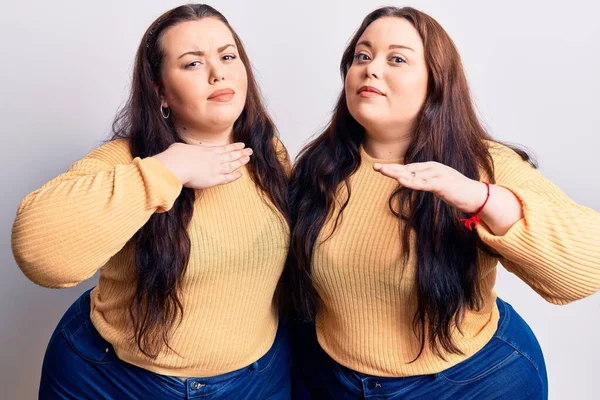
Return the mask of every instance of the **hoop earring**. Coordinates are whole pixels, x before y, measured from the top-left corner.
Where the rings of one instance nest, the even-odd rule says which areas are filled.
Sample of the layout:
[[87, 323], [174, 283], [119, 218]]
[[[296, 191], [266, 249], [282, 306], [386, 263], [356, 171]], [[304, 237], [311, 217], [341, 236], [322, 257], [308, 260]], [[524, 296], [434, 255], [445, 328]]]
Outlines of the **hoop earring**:
[[171, 112], [170, 108], [166, 108], [167, 111], [165, 116], [164, 108], [161, 106], [160, 108], [161, 114], [164, 119], [168, 119], [170, 116], [170, 112]]

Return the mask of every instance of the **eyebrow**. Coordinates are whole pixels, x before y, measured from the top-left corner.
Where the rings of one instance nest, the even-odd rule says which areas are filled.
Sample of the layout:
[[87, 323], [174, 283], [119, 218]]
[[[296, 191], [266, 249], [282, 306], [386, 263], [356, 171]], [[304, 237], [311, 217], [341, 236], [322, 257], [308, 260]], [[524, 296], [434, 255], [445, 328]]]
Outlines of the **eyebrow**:
[[[203, 51], [189, 51], [191, 52], [187, 52], [178, 57], [178, 59], [179, 59], [187, 55], [203, 56], [206, 53]], [[237, 47], [233, 44], [227, 44], [223, 46], [222, 46], [217, 49], [219, 53], [223, 52], [225, 50], [230, 47], [236, 48]]]
[[[393, 44], [389, 46], [389, 49], [406, 49], [414, 52], [416, 51], [412, 48], [404, 45]], [[373, 48], [373, 46], [370, 41], [366, 40], [364, 40], [358, 43], [357, 43], [356, 47], [363, 45], [369, 48]]]

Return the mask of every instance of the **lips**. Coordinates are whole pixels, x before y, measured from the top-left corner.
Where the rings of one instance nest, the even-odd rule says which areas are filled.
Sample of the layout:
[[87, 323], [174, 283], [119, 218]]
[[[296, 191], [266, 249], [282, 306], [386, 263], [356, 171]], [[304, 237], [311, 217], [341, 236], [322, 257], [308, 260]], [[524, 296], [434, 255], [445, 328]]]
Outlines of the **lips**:
[[235, 94], [235, 92], [231, 89], [226, 88], [228, 89], [221, 89], [217, 90], [211, 94], [208, 98], [208, 100], [217, 101], [229, 101]]
[[383, 96], [385, 96], [385, 94], [378, 89], [374, 87], [370, 86], [363, 86], [358, 90], [357, 94], [365, 93], [366, 94], [373, 94]]

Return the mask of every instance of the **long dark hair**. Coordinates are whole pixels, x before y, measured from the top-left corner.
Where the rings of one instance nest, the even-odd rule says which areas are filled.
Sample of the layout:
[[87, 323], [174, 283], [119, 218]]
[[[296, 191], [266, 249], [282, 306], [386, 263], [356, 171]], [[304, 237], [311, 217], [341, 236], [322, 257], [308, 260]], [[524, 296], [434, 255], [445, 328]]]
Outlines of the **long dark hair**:
[[[211, 17], [222, 21], [231, 31], [248, 76], [248, 88], [245, 107], [233, 127], [233, 141], [243, 142], [254, 151], [249, 167], [250, 175], [255, 184], [264, 192], [284, 218], [288, 221], [287, 194], [287, 178], [283, 167], [279, 161], [274, 143], [276, 130], [265, 108], [247, 55], [241, 41], [224, 16], [212, 7], [201, 4], [189, 4], [172, 9], [155, 20], [145, 33], [137, 51], [130, 98], [113, 123], [113, 139], [128, 138], [133, 157], [149, 157], [164, 151], [175, 142], [183, 142], [176, 132], [172, 118], [164, 119], [161, 115], [161, 102], [155, 87], [161, 83], [161, 75], [164, 53], [161, 43], [161, 37], [168, 28], [181, 23]], [[187, 229], [192, 217], [196, 192], [190, 188], [184, 188], [169, 212], [153, 214], [147, 223], [134, 236], [137, 285], [129, 310], [134, 326], [135, 339], [140, 350], [149, 357], [155, 358], [165, 345], [170, 349], [168, 341], [171, 329], [183, 317], [183, 307], [180, 297], [180, 286], [188, 264], [191, 244]]]
[[[418, 307], [413, 320], [413, 328], [421, 344], [417, 358], [421, 355], [427, 341], [438, 356], [444, 358], [439, 346], [449, 353], [461, 353], [451, 338], [453, 323], [459, 328], [465, 309], [478, 309], [482, 303], [477, 265], [479, 241], [476, 233], [466, 230], [460, 222], [461, 214], [431, 193], [397, 189], [389, 199], [390, 210], [405, 223], [399, 225], [405, 260], [409, 257], [409, 238], [412, 231], [416, 238], [416, 276]], [[452, 40], [444, 30], [432, 17], [412, 8], [383, 7], [374, 11], [365, 18], [343, 53], [340, 69], [344, 81], [353, 61], [355, 48], [359, 39], [370, 24], [382, 17], [394, 17], [406, 19], [413, 24], [423, 40], [429, 77], [427, 97], [415, 124], [413, 140], [405, 156], [406, 163], [434, 161], [450, 166], [470, 178], [479, 180], [481, 171], [494, 183], [493, 163], [486, 141], [491, 140], [476, 116], [460, 57]], [[329, 126], [300, 152], [292, 178], [290, 190], [290, 205], [293, 227], [288, 263], [288, 272], [294, 285], [293, 302], [296, 309], [303, 317], [313, 320], [319, 304], [318, 295], [312, 283], [311, 266], [313, 251], [322, 228], [333, 212], [338, 186], [343, 183], [351, 195], [349, 177], [361, 166], [360, 147], [364, 137], [364, 128], [351, 116], [342, 89]], [[334, 222], [336, 227], [348, 202], [349, 195]], [[525, 152], [516, 149], [525, 160], [529, 159]], [[395, 210], [393, 204], [400, 205]]]

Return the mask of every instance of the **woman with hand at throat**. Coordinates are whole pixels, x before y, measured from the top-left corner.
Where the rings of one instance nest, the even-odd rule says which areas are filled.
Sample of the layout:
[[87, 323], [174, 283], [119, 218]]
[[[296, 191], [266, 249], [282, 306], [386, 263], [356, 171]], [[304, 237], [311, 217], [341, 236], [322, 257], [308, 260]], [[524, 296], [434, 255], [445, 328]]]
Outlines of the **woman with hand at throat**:
[[[373, 397], [391, 399], [547, 399], [547, 376], [542, 352], [532, 330], [510, 305], [497, 297], [494, 288], [498, 261], [551, 303], [565, 304], [590, 295], [600, 289], [600, 213], [575, 203], [535, 169], [525, 152], [516, 151], [492, 139], [483, 128], [474, 111], [460, 57], [450, 37], [434, 19], [416, 9], [384, 7], [367, 15], [342, 56], [341, 69], [345, 84], [328, 128], [302, 150], [293, 171], [291, 188], [292, 232], [289, 265], [294, 286], [294, 304], [303, 317], [316, 323], [316, 331], [298, 335], [298, 370], [306, 386], [299, 385], [298, 399], [311, 393], [314, 398], [356, 399]], [[312, 352], [306, 349], [312, 338]]]
[[114, 138], [75, 163], [71, 168], [22, 200], [13, 228], [12, 245], [17, 264], [34, 283], [51, 288], [72, 287], [100, 272], [98, 287], [80, 297], [65, 314], [51, 338], [44, 358], [39, 398], [209, 398], [289, 399], [291, 351], [288, 336], [280, 324], [275, 292], [287, 254], [289, 235], [287, 203], [287, 154], [266, 111], [242, 43], [223, 15], [209, 6], [191, 4], [172, 9], [153, 22], [144, 35], [137, 52], [130, 99], [116, 120]]

